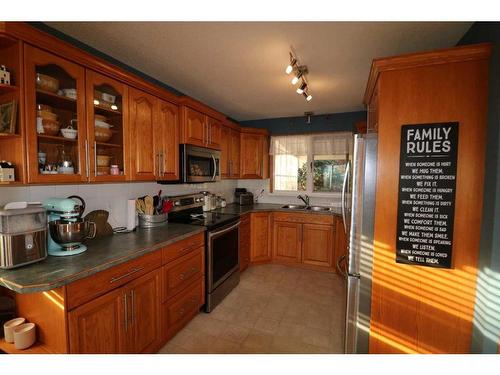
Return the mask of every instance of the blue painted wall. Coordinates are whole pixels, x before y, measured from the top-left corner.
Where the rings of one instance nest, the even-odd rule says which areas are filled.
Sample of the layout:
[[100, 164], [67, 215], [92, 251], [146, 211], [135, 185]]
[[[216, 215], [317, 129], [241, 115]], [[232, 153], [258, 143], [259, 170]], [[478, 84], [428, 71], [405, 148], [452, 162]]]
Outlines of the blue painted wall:
[[500, 124], [500, 22], [476, 22], [459, 42], [459, 45], [487, 42], [494, 42], [489, 74], [488, 131], [486, 150], [486, 168], [481, 236], [479, 270], [472, 347], [472, 351], [476, 353], [497, 353], [500, 336], [500, 169], [500, 138], [499, 134]]
[[294, 134], [314, 132], [345, 131], [352, 131], [354, 125], [357, 121], [366, 120], [366, 111], [360, 111], [356, 112], [351, 112], [339, 113], [311, 116], [311, 123], [307, 125], [305, 116], [295, 117], [287, 117], [245, 121], [241, 122], [242, 126], [261, 128], [265, 128], [269, 130], [271, 134]]

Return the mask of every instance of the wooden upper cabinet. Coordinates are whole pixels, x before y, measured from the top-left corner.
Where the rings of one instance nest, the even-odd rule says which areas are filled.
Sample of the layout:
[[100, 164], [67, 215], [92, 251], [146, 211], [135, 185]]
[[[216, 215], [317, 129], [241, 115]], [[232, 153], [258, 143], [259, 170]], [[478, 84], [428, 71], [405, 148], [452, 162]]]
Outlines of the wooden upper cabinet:
[[302, 227], [302, 262], [305, 264], [317, 265], [318, 266], [332, 267], [334, 263], [333, 240], [333, 227], [329, 225], [303, 224]]
[[[24, 46], [25, 110], [28, 162], [28, 183], [74, 182], [87, 181], [89, 176], [88, 163], [89, 157], [88, 153], [87, 134], [85, 123], [85, 71], [81, 66], [27, 44]], [[71, 126], [76, 132], [76, 138], [65, 138], [60, 130]], [[62, 161], [69, 162], [69, 166], [62, 167]]]
[[127, 345], [125, 336], [128, 332], [127, 319], [125, 305], [128, 301], [125, 296], [124, 288], [119, 288], [87, 303], [69, 312], [68, 314], [70, 353], [91, 354], [105, 354], [124, 353], [129, 352]]
[[230, 154], [229, 166], [230, 172], [230, 176], [233, 178], [240, 178], [240, 132], [237, 130], [231, 129]]
[[185, 143], [205, 147], [206, 145], [207, 119], [207, 116], [204, 114], [188, 107], [183, 106], [181, 111], [182, 143]]
[[222, 178], [230, 178], [231, 176], [230, 172], [231, 154], [232, 149], [231, 144], [232, 139], [231, 136], [231, 128], [222, 125], [221, 133], [221, 137], [220, 148], [221, 152], [220, 157], [220, 169]]
[[217, 120], [208, 116], [207, 124], [206, 141], [206, 147], [221, 150], [221, 136], [222, 124]]
[[301, 263], [302, 235], [302, 224], [296, 223], [274, 221], [273, 244], [273, 259], [283, 262], [290, 263]]
[[251, 213], [250, 222], [251, 239], [250, 240], [250, 262], [266, 262], [271, 260], [270, 241], [271, 235], [270, 231], [271, 219], [271, 214], [268, 212], [263, 212], [259, 213]]
[[128, 343], [126, 346], [130, 348], [132, 353], [146, 353], [157, 347], [161, 341], [160, 300], [160, 291], [161, 289], [160, 276], [161, 269], [158, 269], [135, 280], [128, 284], [128, 291], [130, 298], [130, 315], [129, 319], [130, 323], [131, 331], [127, 337]]
[[130, 179], [135, 180], [155, 180], [158, 173], [156, 168], [158, 161], [154, 136], [156, 102], [156, 98], [144, 92], [131, 88], [129, 91], [130, 141]]
[[179, 180], [179, 152], [180, 134], [179, 111], [179, 106], [160, 99], [157, 100], [156, 121], [154, 129], [155, 149], [157, 153], [158, 166], [157, 171], [157, 179], [162, 180]]
[[[86, 70], [86, 115], [89, 145], [90, 180], [102, 182], [124, 181], [129, 173], [128, 114], [129, 105], [128, 98], [128, 88], [125, 84], [91, 70]], [[117, 165], [120, 172], [116, 175], [111, 174], [111, 165]]]
[[241, 178], [253, 178], [258, 179], [263, 178], [263, 140], [264, 136], [259, 134], [245, 133], [241, 133], [241, 157], [240, 166]]

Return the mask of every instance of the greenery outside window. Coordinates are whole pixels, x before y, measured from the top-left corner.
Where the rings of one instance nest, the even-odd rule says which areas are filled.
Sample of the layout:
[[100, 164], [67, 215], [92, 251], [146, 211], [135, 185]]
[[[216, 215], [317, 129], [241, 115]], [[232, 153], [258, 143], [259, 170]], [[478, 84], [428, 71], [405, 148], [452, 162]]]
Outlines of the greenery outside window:
[[284, 136], [272, 136], [270, 153], [273, 158], [273, 172], [272, 189], [274, 193], [305, 193], [311, 195], [333, 195], [341, 193], [345, 170], [352, 150], [352, 132], [336, 132], [319, 134]]

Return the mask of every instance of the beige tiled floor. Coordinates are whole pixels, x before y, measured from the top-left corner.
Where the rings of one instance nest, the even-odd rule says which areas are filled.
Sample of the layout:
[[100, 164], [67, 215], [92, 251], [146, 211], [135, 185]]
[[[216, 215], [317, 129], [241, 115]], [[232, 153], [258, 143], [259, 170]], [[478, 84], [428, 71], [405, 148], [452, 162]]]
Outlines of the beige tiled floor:
[[342, 279], [337, 275], [276, 265], [262, 265], [250, 267], [242, 274], [240, 283], [211, 314], [201, 313], [161, 349], [159, 353], [342, 353], [343, 317], [344, 292]]

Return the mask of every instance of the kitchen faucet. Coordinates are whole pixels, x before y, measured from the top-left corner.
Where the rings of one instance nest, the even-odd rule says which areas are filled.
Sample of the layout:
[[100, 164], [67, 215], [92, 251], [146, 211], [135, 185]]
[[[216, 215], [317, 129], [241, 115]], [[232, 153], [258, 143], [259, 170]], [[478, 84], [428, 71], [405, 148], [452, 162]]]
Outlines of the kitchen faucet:
[[306, 207], [310, 207], [310, 199], [308, 195], [307, 194], [303, 194], [305, 195], [303, 196], [299, 194], [297, 197], [297, 198], [301, 200], [305, 203]]

